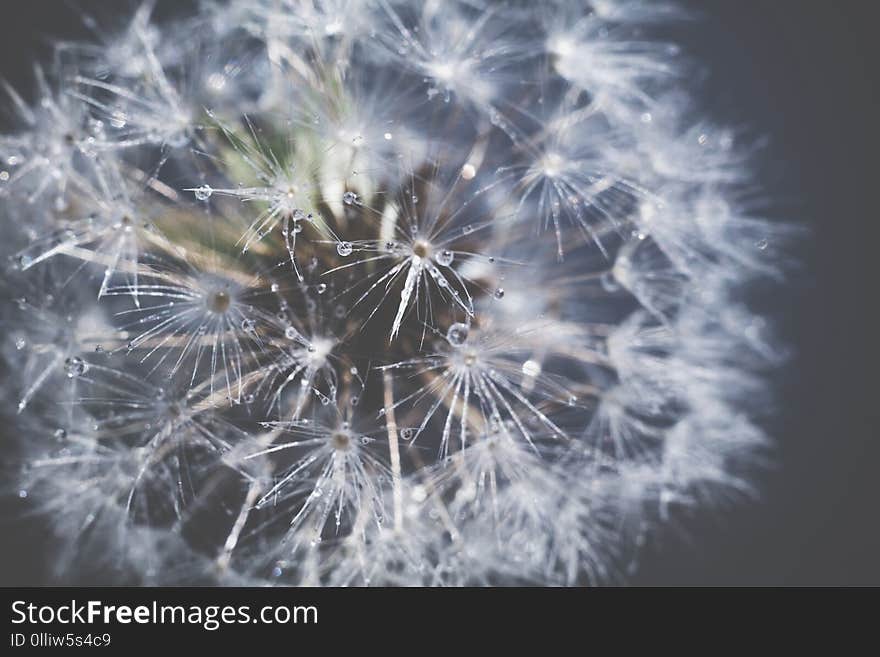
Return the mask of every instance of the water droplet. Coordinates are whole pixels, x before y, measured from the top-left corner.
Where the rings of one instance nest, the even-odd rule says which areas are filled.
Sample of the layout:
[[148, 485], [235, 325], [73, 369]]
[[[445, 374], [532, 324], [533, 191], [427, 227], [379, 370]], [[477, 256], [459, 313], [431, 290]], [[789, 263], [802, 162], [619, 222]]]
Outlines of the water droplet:
[[5, 182], [9, 180], [10, 176], [8, 171], [2, 170], [4, 171], [0, 171], [0, 181]]
[[241, 329], [247, 333], [251, 333], [255, 332], [255, 324], [253, 320], [249, 318], [244, 318], [241, 323]]
[[210, 186], [206, 185], [202, 185], [194, 190], [194, 195], [197, 200], [204, 201], [210, 198], [213, 192], [213, 190]]
[[404, 428], [400, 431], [400, 435], [403, 440], [409, 441], [414, 437], [415, 433], [414, 429], [410, 428]]
[[761, 239], [756, 243], [756, 247], [760, 250], [766, 250], [769, 244], [768, 240], [766, 239]]
[[88, 364], [82, 359], [78, 357], [72, 357], [65, 360], [65, 371], [68, 378], [76, 378], [82, 376], [88, 369]]
[[359, 204], [359, 200], [358, 195], [353, 192], [348, 191], [344, 193], [342, 199], [344, 204], [348, 205]]
[[571, 395], [570, 397], [569, 395], [567, 402], [568, 406], [575, 406], [577, 402], [577, 397], [573, 395]]
[[392, 139], [392, 135], [390, 132], [386, 132], [385, 134], [384, 132], [384, 139], [388, 141], [389, 141]]
[[541, 372], [541, 365], [537, 361], [529, 359], [523, 363], [522, 368], [522, 373], [526, 376], [532, 378], [537, 377]]
[[503, 288], [499, 287], [495, 291], [493, 295], [496, 300], [501, 300], [504, 296], [505, 292]]
[[471, 163], [466, 163], [461, 170], [461, 175], [462, 179], [466, 180], [470, 180], [474, 178], [476, 174], [476, 168]]
[[280, 287], [278, 283], [272, 283], [270, 287], [270, 288], [273, 293], [279, 291]]
[[436, 257], [436, 262], [442, 266], [450, 266], [454, 259], [454, 253], [450, 250], [442, 250]]
[[448, 329], [446, 337], [450, 344], [454, 346], [460, 346], [466, 342], [469, 334], [469, 328], [467, 324], [461, 323], [455, 323]]
[[62, 441], [66, 439], [67, 435], [67, 431], [62, 428], [56, 429], [53, 435], [56, 440]]
[[352, 244], [346, 241], [342, 241], [337, 244], [337, 253], [341, 256], [345, 257], [351, 254], [353, 250]]
[[350, 404], [353, 406], [357, 406], [359, 402], [359, 396], [355, 395], [353, 395], [350, 400]]
[[18, 491], [18, 494], [19, 498], [23, 499], [27, 498], [28, 494], [27, 490], [23, 489], [22, 489]]
[[325, 292], [327, 288], [327, 284], [323, 283], [320, 283], [316, 288], [316, 290], [319, 295], [324, 293]]
[[127, 121], [126, 115], [123, 111], [119, 110], [112, 111], [111, 117], [109, 122], [111, 126], [118, 129], [122, 128], [126, 125]]
[[26, 344], [27, 344], [25, 338], [21, 337], [19, 337], [15, 339], [15, 346], [17, 350], [21, 350], [25, 348]]
[[272, 576], [275, 578], [281, 577], [283, 573], [283, 569], [277, 566], [273, 568], [272, 572]]

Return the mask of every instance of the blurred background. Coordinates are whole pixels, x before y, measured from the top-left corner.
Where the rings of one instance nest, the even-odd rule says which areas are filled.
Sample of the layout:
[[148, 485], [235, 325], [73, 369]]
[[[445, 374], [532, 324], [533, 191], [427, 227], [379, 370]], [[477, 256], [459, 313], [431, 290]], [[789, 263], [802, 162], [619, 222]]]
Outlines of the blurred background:
[[[771, 139], [763, 178], [779, 193], [787, 219], [810, 230], [796, 254], [805, 266], [783, 294], [762, 302], [797, 355], [777, 376], [778, 399], [768, 430], [778, 443], [778, 467], [764, 478], [762, 501], [723, 513], [677, 519], [678, 526], [652, 539], [630, 583], [642, 585], [880, 585], [880, 375], [877, 272], [880, 250], [877, 246], [880, 102], [872, 2], [693, 0], [685, 3], [701, 15], [700, 22], [686, 27], [683, 47], [710, 71], [703, 84], [707, 114], [722, 123], [747, 124]], [[88, 33], [80, 17], [82, 10], [100, 17], [118, 16], [120, 24], [136, 3], [117, 0], [0, 0], [0, 76], [26, 95], [33, 82], [33, 62], [48, 61], [54, 39], [84, 37]], [[0, 429], [0, 586], [50, 584], [48, 538], [25, 501], [14, 495], [15, 441], [7, 426]], [[190, 9], [192, 1], [158, 1], [158, 17]], [[0, 128], [7, 127], [6, 101], [0, 103]]]

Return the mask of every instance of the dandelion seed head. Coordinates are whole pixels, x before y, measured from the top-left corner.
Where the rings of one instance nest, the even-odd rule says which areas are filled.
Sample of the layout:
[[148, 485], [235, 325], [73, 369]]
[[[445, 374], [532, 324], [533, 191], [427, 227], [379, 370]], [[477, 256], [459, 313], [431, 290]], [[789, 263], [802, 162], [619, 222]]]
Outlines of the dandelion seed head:
[[529, 3], [504, 1], [233, 0], [201, 3], [195, 16], [154, 17], [148, 1], [115, 28], [96, 17], [94, 43], [62, 44], [51, 68], [37, 71], [34, 99], [6, 89], [15, 124], [0, 140], [0, 217], [7, 239], [1, 350], [24, 461], [18, 489], [49, 519], [64, 572], [78, 572], [84, 563], [148, 583], [391, 585], [593, 584], [623, 581], [646, 537], [678, 526], [676, 513], [704, 512], [757, 495], [752, 476], [769, 460], [758, 417], [771, 403], [764, 370], [786, 358], [769, 322], [745, 300], [755, 282], [787, 280], [789, 227], [768, 221], [754, 171], [762, 143], [706, 117], [684, 55], [656, 29], [688, 15], [674, 3], [637, 0]]

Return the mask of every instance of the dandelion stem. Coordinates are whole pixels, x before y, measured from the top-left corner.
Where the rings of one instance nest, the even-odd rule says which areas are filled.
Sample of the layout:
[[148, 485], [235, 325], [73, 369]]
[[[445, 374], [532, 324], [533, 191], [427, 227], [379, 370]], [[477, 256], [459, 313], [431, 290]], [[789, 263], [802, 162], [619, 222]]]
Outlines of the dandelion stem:
[[386, 424], [389, 442], [390, 459], [392, 472], [393, 494], [394, 528], [396, 532], [402, 531], [403, 527], [401, 473], [401, 466], [398, 436], [394, 407], [393, 382], [390, 372], [386, 371], [383, 375], [384, 387], [384, 400]]
[[231, 558], [232, 553], [237, 544], [250, 512], [262, 491], [262, 484], [259, 480], [255, 480], [250, 486], [237, 518], [226, 539], [223, 550], [217, 561], [218, 568], [222, 571], [228, 568]]

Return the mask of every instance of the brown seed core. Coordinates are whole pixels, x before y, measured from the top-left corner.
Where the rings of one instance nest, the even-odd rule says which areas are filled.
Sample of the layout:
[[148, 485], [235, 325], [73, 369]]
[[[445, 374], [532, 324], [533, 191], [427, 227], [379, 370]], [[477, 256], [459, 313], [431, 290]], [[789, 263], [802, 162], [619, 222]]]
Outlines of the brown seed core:
[[428, 257], [431, 251], [430, 245], [426, 242], [422, 240], [418, 240], [413, 246], [413, 254], [421, 258], [425, 258]]
[[224, 291], [218, 291], [209, 295], [207, 302], [207, 306], [210, 311], [220, 314], [225, 312], [229, 309], [231, 302], [229, 294]]
[[331, 441], [333, 447], [338, 450], [346, 450], [350, 448], [351, 442], [350, 436], [345, 433], [340, 432], [332, 434]]

